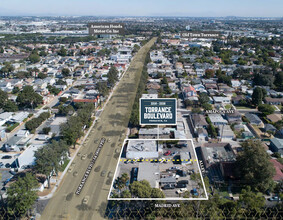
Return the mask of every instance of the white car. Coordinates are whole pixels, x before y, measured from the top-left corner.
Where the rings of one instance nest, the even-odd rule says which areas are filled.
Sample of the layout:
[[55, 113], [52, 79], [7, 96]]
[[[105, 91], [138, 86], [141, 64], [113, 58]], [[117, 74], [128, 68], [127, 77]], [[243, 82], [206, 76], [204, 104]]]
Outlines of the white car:
[[85, 196], [82, 202], [82, 203], [86, 205], [87, 204], [89, 200], [89, 196]]
[[176, 191], [177, 194], [181, 194], [189, 190], [186, 188], [182, 188]]

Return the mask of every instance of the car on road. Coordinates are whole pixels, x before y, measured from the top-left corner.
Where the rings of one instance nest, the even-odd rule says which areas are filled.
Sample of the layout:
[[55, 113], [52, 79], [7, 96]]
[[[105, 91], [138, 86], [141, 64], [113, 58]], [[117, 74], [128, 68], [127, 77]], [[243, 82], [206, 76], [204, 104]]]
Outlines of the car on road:
[[186, 188], [181, 188], [176, 191], [177, 194], [181, 194], [189, 190]]
[[87, 154], [85, 154], [80, 158], [83, 160], [85, 160], [87, 156]]
[[163, 154], [165, 155], [163, 156], [169, 156], [171, 153], [171, 151], [169, 150]]
[[101, 176], [104, 177], [105, 177], [106, 173], [106, 170], [104, 170], [101, 172]]
[[175, 189], [175, 185], [171, 184], [166, 184], [168, 185], [164, 185], [163, 188], [164, 190], [169, 189]]
[[82, 202], [82, 203], [86, 205], [87, 204], [89, 200], [89, 196], [85, 196]]
[[111, 178], [112, 178], [114, 173], [111, 171], [108, 173], [108, 177]]
[[11, 159], [13, 157], [10, 155], [5, 155], [0, 159]]

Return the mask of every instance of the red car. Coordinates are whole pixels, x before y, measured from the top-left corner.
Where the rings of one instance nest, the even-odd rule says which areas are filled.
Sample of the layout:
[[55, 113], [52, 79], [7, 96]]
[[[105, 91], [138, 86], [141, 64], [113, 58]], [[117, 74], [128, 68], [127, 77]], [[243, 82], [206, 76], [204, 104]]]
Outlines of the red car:
[[169, 150], [163, 154], [165, 155], [163, 156], [167, 156], [171, 154], [171, 151]]

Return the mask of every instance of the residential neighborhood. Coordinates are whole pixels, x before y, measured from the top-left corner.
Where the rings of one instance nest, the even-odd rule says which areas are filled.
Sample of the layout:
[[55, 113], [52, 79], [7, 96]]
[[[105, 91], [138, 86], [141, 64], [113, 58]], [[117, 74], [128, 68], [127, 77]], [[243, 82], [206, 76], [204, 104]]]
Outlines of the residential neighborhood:
[[[282, 215], [283, 183], [283, 87], [282, 17], [223, 16], [215, 17], [208, 15], [199, 17], [185, 16], [136, 16], [0, 16], [0, 218], [7, 219], [232, 219], [276, 219]], [[156, 104], [160, 99], [164, 106], [167, 100], [172, 100], [173, 123], [147, 123], [141, 123], [142, 111], [141, 99]], [[163, 4], [157, 7], [162, 11]]]

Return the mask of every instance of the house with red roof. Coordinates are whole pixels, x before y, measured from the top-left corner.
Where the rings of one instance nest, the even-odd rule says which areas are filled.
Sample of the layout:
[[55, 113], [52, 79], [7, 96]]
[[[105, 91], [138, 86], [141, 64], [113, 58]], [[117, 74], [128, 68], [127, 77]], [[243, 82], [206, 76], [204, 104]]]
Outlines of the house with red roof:
[[183, 86], [182, 91], [185, 99], [191, 97], [197, 96], [197, 93], [194, 87], [190, 85], [186, 86]]
[[273, 176], [273, 180], [277, 182], [281, 181], [282, 179], [283, 181], [283, 165], [275, 159], [271, 159], [270, 161], [271, 161], [274, 166], [274, 167], [276, 171], [275, 175]]

